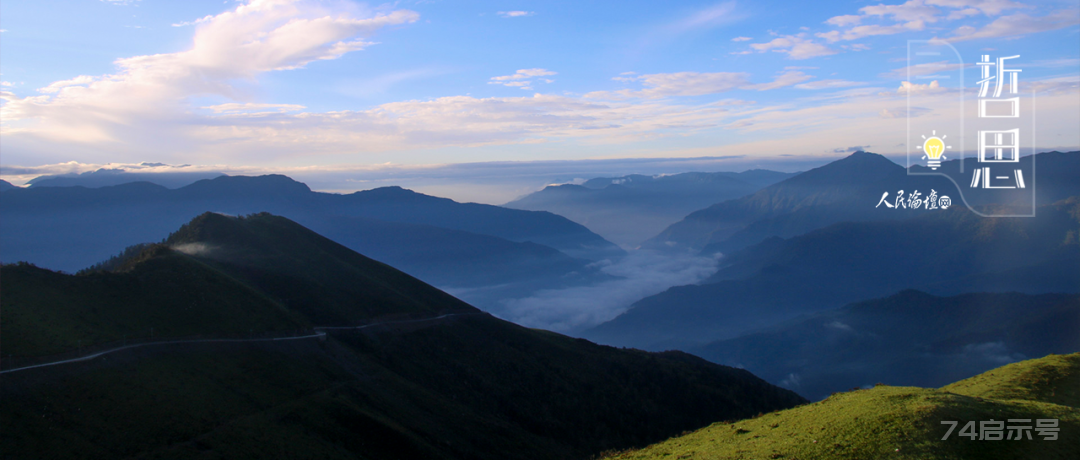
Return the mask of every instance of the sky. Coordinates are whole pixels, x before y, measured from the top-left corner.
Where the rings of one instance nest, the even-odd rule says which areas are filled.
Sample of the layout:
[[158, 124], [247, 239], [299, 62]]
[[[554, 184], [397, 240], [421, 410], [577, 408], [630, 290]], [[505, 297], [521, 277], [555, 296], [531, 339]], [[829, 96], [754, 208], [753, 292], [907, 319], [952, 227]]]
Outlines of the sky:
[[[320, 190], [344, 192], [392, 184], [466, 201], [503, 203], [551, 182], [633, 173], [738, 170], [760, 167], [788, 171], [803, 170], [861, 149], [900, 158], [908, 153], [911, 134], [951, 126], [956, 98], [977, 91], [979, 56], [1020, 56], [1009, 63], [1020, 69], [1019, 92], [1037, 108], [1033, 150], [1080, 149], [1080, 14], [1076, 1], [945, 0], [784, 2], [780, 1], [457, 2], [424, 0], [387, 3], [290, 0], [202, 1], [123, 0], [11, 1], [0, 2], [0, 177], [20, 185], [38, 175], [93, 171], [103, 167], [153, 172], [218, 171], [230, 174], [285, 173]], [[958, 55], [941, 62], [942, 73], [908, 65], [909, 40], [944, 40]]]

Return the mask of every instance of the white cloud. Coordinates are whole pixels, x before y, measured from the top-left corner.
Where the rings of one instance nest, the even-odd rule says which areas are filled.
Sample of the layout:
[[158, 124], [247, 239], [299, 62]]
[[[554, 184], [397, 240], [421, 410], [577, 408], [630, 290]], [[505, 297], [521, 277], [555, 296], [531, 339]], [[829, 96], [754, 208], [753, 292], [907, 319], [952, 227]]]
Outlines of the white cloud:
[[1069, 10], [1060, 10], [1045, 16], [1034, 17], [1021, 13], [1001, 17], [979, 29], [969, 26], [962, 26], [954, 31], [954, 36], [948, 39], [953, 42], [979, 39], [1009, 37], [1018, 36], [1064, 28], [1080, 24], [1080, 9], [1071, 9]]
[[964, 15], [971, 15], [965, 11], [974, 10], [988, 16], [996, 16], [1008, 10], [1017, 9], [1032, 8], [1032, 6], [1008, 0], [927, 0], [927, 4], [951, 8], [965, 12]]
[[768, 51], [781, 52], [788, 54], [791, 59], [799, 60], [828, 55], [836, 54], [836, 51], [831, 49], [826, 46], [805, 38], [806, 33], [801, 33], [796, 35], [788, 35], [780, 36], [767, 43], [763, 43], [751, 44], [750, 47], [758, 52], [764, 52]]
[[567, 333], [579, 331], [612, 319], [622, 313], [634, 302], [648, 296], [656, 294], [672, 286], [691, 284], [698, 282], [716, 271], [717, 261], [713, 257], [663, 255], [645, 250], [631, 251], [628, 256], [615, 263], [608, 262], [600, 270], [605, 273], [623, 278], [594, 285], [536, 292], [532, 297], [507, 300], [499, 311], [492, 312], [503, 318], [528, 327], [537, 327]]
[[747, 37], [741, 36], [740, 37], [736, 37], [731, 40], [731, 41], [736, 42], [748, 41], [753, 40], [751, 37]]
[[531, 16], [535, 14], [535, 12], [527, 11], [500, 11], [496, 13], [502, 17], [506, 18], [519, 17]]
[[914, 84], [907, 81], [902, 81], [896, 92], [901, 94], [916, 93], [933, 92], [945, 89], [939, 86], [938, 80], [934, 80], [927, 84]]
[[289, 104], [244, 103], [228, 103], [216, 105], [200, 107], [204, 109], [210, 110], [218, 114], [264, 113], [278, 113], [303, 110], [305, 107], [301, 105]]
[[558, 73], [540, 68], [534, 68], [532, 69], [520, 69], [511, 75], [492, 77], [491, 80], [496, 81], [521, 80], [534, 77], [555, 75]]
[[944, 72], [952, 72], [968, 65], [961, 63], [953, 63], [946, 61], [936, 61], [938, 62], [922, 63], [895, 69], [887, 73], [880, 75], [884, 78], [906, 79], [910, 77], [920, 77], [932, 75]]
[[851, 326], [847, 324], [840, 321], [833, 321], [824, 325], [828, 328], [844, 331], [847, 332], [852, 332], [853, 330]]
[[66, 87], [87, 85], [98, 79], [94, 77], [83, 75], [72, 79], [55, 82], [43, 88], [38, 89], [39, 92], [46, 93], [55, 93]]
[[742, 17], [733, 13], [736, 7], [736, 2], [730, 0], [729, 2], [719, 3], [699, 10], [677, 22], [668, 26], [669, 29], [678, 32], [682, 32], [705, 27], [713, 27], [718, 25], [727, 24]]
[[828, 79], [824, 80], [821, 80], [794, 85], [795, 88], [800, 89], [812, 90], [831, 89], [865, 85], [865, 83], [834, 79]]
[[933, 6], [928, 5], [922, 0], [911, 0], [899, 5], [888, 5], [882, 4], [867, 6], [859, 9], [860, 13], [864, 16], [890, 17], [895, 20], [901, 22], [927, 22], [932, 23], [938, 20], [937, 14], [941, 11]]
[[[532, 69], [521, 69], [510, 75], [492, 77], [488, 83], [512, 87], [516, 87], [526, 90], [533, 90], [530, 78], [555, 75], [558, 73], [540, 68], [534, 68]], [[547, 83], [554, 83], [553, 79], [541, 78], [538, 80]]]
[[193, 21], [184, 21], [177, 23], [170, 24], [173, 27], [183, 27], [187, 26], [196, 25], [214, 19], [215, 16], [211, 15], [207, 15], [207, 16], [197, 19]]
[[710, 73], [688, 72], [652, 74], [626, 77], [615, 77], [614, 80], [629, 82], [637, 81], [642, 83], [646, 88], [638, 91], [630, 90], [623, 90], [612, 92], [605, 91], [588, 93], [584, 97], [594, 99], [647, 98], [658, 98], [674, 96], [696, 96], [720, 93], [739, 88], [749, 84], [749, 74], [741, 72], [722, 72]]
[[842, 27], [860, 24], [862, 17], [858, 15], [842, 15], [833, 17], [824, 22], [828, 24], [840, 27]]
[[[904, 3], [892, 5], [882, 4], [861, 7], [858, 15], [843, 15], [830, 18], [825, 23], [847, 30], [835, 30], [814, 34], [830, 43], [843, 40], [848, 41], [873, 36], [890, 35], [908, 32], [925, 30], [926, 25], [944, 21], [951, 21], [982, 14], [990, 17], [997, 16], [1006, 11], [1015, 9], [1028, 8], [1031, 6], [1007, 0], [910, 0]], [[964, 26], [956, 30], [957, 36], [975, 33], [971, 26]], [[875, 19], [882, 22], [878, 24], [862, 24], [868, 19]], [[944, 16], [941, 8], [945, 8], [948, 12]]]
[[153, 135], [159, 137], [159, 143], [168, 143], [170, 135], [184, 137], [191, 136], [191, 116], [186, 109], [187, 99], [197, 96], [219, 96], [235, 100], [249, 97], [236, 85], [254, 81], [260, 73], [301, 68], [313, 61], [334, 59], [368, 45], [364, 38], [382, 27], [416, 21], [418, 14], [405, 9], [363, 18], [342, 14], [330, 14], [318, 2], [290, 0], [253, 0], [202, 22], [196, 31], [191, 49], [182, 52], [131, 57], [116, 60], [118, 71], [114, 74], [94, 77], [84, 76], [54, 83], [42, 89], [46, 96], [20, 98], [11, 96], [0, 110], [5, 135], [27, 133], [44, 138], [58, 138], [78, 141], [126, 143]]
[[813, 77], [797, 70], [790, 70], [782, 73], [772, 82], [744, 86], [743, 89], [750, 89], [762, 91], [780, 88], [794, 85], [813, 78]]

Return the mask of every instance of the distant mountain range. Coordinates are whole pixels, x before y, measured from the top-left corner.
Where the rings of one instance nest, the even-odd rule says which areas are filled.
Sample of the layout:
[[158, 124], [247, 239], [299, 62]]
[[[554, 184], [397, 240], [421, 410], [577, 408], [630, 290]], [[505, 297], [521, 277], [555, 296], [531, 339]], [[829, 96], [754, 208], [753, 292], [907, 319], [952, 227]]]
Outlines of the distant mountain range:
[[[949, 195], [956, 207], [965, 202], [974, 206], [1018, 201], [1023, 192], [964, 188], [962, 196], [952, 181], [942, 176], [922, 175], [931, 171], [921, 167], [913, 167], [910, 176], [905, 168], [880, 155], [859, 151], [846, 158], [803, 173], [765, 188], [751, 195], [718, 203], [690, 214], [645, 243], [644, 247], [655, 249], [673, 249], [709, 253], [729, 253], [756, 243], [773, 236], [787, 238], [840, 222], [905, 219], [917, 215], [915, 210], [875, 207], [884, 192], [912, 191], [919, 190], [925, 195], [934, 189], [939, 195]], [[1037, 177], [1037, 204], [1049, 204], [1068, 197], [1080, 195], [1080, 183], [1074, 179], [1080, 172], [1080, 152], [1047, 152], [1036, 155]], [[942, 163], [941, 172], [955, 173], [959, 167], [959, 159]], [[1027, 168], [1032, 160], [1032, 156], [1020, 158], [1021, 166]]]
[[1080, 196], [1037, 208], [1037, 218], [983, 218], [960, 206], [903, 220], [839, 223], [785, 240], [775, 237], [730, 256], [725, 267], [700, 285], [678, 286], [638, 302], [620, 316], [583, 334], [598, 342], [649, 349], [686, 348], [716, 340], [731, 338], [805, 314], [838, 307], [850, 302], [886, 296], [910, 287], [938, 294], [953, 294], [978, 291], [1039, 293], [1043, 292], [1080, 292]]
[[[0, 426], [0, 456], [5, 458], [236, 457], [283, 458], [586, 459], [605, 451], [647, 444], [723, 419], [735, 419], [794, 406], [806, 400], [738, 369], [716, 365], [680, 352], [656, 353], [611, 348], [498, 320], [396, 269], [363, 256], [282, 217], [263, 213], [240, 218], [205, 212], [174, 232], [163, 243], [137, 248], [79, 275], [61, 274], [23, 263], [1, 266], [4, 369], [20, 359], [122, 341], [124, 337], [146, 340], [152, 327], [157, 337], [198, 336], [249, 341], [161, 344], [116, 352], [88, 361], [10, 372], [0, 380], [5, 400]], [[310, 333], [313, 326], [360, 327], [364, 329], [326, 329], [324, 338], [250, 341], [257, 338]]]
[[0, 180], [0, 192], [12, 189], [19, 188], [6, 181]]
[[346, 245], [443, 287], [474, 287], [520, 283], [522, 291], [583, 282], [596, 273], [585, 266], [592, 261], [622, 257], [622, 250], [582, 226], [552, 213], [523, 211], [433, 197], [392, 186], [344, 195], [313, 192], [305, 185], [283, 176], [220, 176], [174, 190], [144, 182], [97, 188], [71, 187], [36, 187], [8, 190], [0, 194], [0, 258], [6, 262], [23, 260], [51, 268], [74, 272], [116, 254], [131, 244], [160, 241], [173, 229], [201, 213], [212, 211], [235, 215], [269, 212], [288, 216]]
[[940, 297], [910, 290], [886, 298], [860, 302], [737, 338], [716, 342], [690, 351], [714, 362], [743, 367], [766, 379], [814, 399], [821, 399], [835, 392], [887, 381], [890, 385], [936, 387], [992, 369], [1004, 363], [1055, 353], [1068, 353], [1080, 350], [1080, 296], [1073, 294], [1053, 294], [985, 293]]
[[549, 186], [540, 191], [528, 195], [503, 205], [510, 208], [552, 212], [566, 217], [585, 226], [608, 239], [626, 247], [635, 247], [691, 212], [721, 201], [740, 197], [753, 193], [761, 188], [791, 177], [796, 174], [762, 170], [750, 170], [741, 173], [725, 172], [710, 173], [698, 172], [657, 176], [633, 175], [610, 178], [595, 178], [578, 185], [569, 184]]
[[[881, 385], [834, 394], [826, 400], [745, 420], [717, 424], [638, 450], [625, 451], [601, 457], [606, 460], [628, 459], [643, 460], [681, 458], [828, 459], [882, 459], [886, 458], [932, 460], [958, 459], [1015, 460], [1071, 459], [1080, 457], [1080, 443], [1065, 442], [1064, 435], [1080, 429], [1080, 353], [1065, 355], [1052, 355], [1002, 366], [979, 375], [938, 388], [897, 387]], [[1037, 431], [1039, 418], [1054, 425], [1054, 429]]]
[[[172, 189], [179, 188], [193, 183], [200, 180], [216, 178], [225, 174], [218, 172], [167, 172], [149, 173], [116, 169], [101, 168], [97, 170], [88, 172], [53, 175], [45, 175], [34, 178], [26, 183], [30, 187], [65, 187], [78, 186], [92, 188], [120, 185], [133, 182], [149, 182]], [[164, 165], [144, 163], [141, 165], [149, 167]]]

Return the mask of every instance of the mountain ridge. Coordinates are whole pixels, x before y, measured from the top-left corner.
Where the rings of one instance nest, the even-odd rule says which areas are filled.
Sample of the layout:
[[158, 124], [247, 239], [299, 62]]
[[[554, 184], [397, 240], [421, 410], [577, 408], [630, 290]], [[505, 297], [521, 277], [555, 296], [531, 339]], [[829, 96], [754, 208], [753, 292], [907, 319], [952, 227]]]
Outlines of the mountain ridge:
[[[152, 245], [108, 270], [65, 275], [23, 264], [2, 266], [5, 353], [32, 354], [35, 340], [65, 331], [66, 347], [112, 338], [175, 320], [165, 312], [209, 328], [218, 318], [184, 304], [197, 298], [212, 307], [241, 305], [236, 299], [257, 299], [258, 313], [234, 318], [221, 333], [240, 333], [262, 314], [294, 315], [298, 322], [279, 325], [286, 331], [340, 320], [345, 327], [377, 318], [422, 319], [449, 312], [467, 312], [441, 321], [400, 322], [361, 329], [327, 329], [324, 339], [178, 344], [131, 349], [88, 361], [7, 373], [0, 383], [7, 402], [0, 423], [0, 456], [80, 458], [125, 457], [232, 457], [254, 453], [263, 458], [381, 458], [398, 456], [446, 459], [587, 459], [607, 449], [640, 445], [709, 423], [717, 417], [741, 417], [804, 403], [804, 398], [764, 382], [747, 371], [716, 365], [681, 352], [659, 353], [615, 349], [545, 331], [525, 328], [494, 318], [406, 274], [354, 252], [284, 218], [267, 214], [234, 217], [206, 212], [171, 234], [164, 244]], [[134, 292], [125, 282], [144, 283], [142, 298], [117, 297], [118, 292]], [[41, 274], [44, 281], [22, 286], [19, 271]], [[211, 281], [229, 294], [218, 296], [202, 288]], [[137, 323], [124, 327], [113, 323], [126, 316]], [[160, 276], [138, 278], [152, 266]], [[149, 315], [125, 316], [133, 308]], [[157, 333], [177, 332], [160, 325]]]

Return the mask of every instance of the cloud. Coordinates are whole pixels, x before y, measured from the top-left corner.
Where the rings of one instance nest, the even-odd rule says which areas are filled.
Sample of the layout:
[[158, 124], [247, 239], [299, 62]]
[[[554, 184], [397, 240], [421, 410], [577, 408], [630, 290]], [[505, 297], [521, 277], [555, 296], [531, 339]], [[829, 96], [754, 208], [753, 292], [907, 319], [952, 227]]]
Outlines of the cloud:
[[[838, 321], [833, 321], [833, 322], [825, 324], [825, 327], [842, 331], [849, 332], [853, 331], [852, 327], [845, 323]], [[864, 146], [856, 146], [843, 149], [834, 149], [833, 153], [846, 153], [858, 151], [863, 150]]]
[[662, 254], [645, 250], [632, 251], [620, 261], [603, 265], [601, 269], [603, 273], [622, 278], [617, 280], [602, 282], [597, 285], [538, 291], [532, 297], [506, 300], [496, 315], [521, 325], [568, 333], [577, 332], [610, 320], [627, 310], [632, 303], [645, 297], [659, 293], [672, 286], [693, 284], [716, 272], [717, 260], [711, 257]]
[[786, 377], [779, 382], [778, 385], [787, 389], [792, 390], [798, 390], [801, 386], [801, 376], [797, 373], [789, 373]]
[[910, 77], [924, 77], [935, 75], [944, 72], [951, 72], [971, 65], [960, 63], [955, 63], [947, 61], [937, 61], [935, 62], [922, 63], [904, 67], [898, 68], [886, 73], [881, 74], [881, 78], [898, 79], [906, 79]]
[[778, 37], [767, 43], [761, 43], [751, 44], [750, 47], [759, 53], [768, 51], [781, 52], [788, 54], [789, 58], [799, 60], [822, 56], [836, 54], [837, 51], [831, 49], [826, 46], [805, 38], [806, 33], [802, 33], [795, 35], [786, 35]]
[[61, 89], [72, 86], [80, 86], [87, 85], [97, 80], [95, 77], [83, 75], [84, 76], [79, 76], [73, 79], [58, 81], [51, 84], [43, 88], [38, 89], [39, 92], [44, 93], [50, 93], [48, 94], [59, 92]]
[[305, 107], [301, 105], [291, 104], [276, 104], [254, 103], [227, 103], [217, 105], [200, 107], [204, 109], [210, 110], [218, 114], [264, 113], [278, 113], [303, 110]]
[[261, 73], [302, 68], [313, 61], [335, 59], [369, 45], [364, 38], [383, 27], [415, 21], [419, 17], [414, 11], [402, 10], [366, 17], [354, 17], [347, 14], [330, 14], [317, 2], [290, 0], [254, 0], [200, 22], [188, 51], [131, 57], [115, 60], [118, 71], [112, 75], [87, 76], [56, 82], [41, 89], [45, 96], [25, 97], [5, 96], [6, 102], [0, 110], [6, 135], [28, 132], [42, 137], [80, 141], [121, 143], [149, 136], [158, 137], [158, 143], [170, 143], [169, 136], [188, 137], [197, 121], [186, 110], [188, 98], [214, 96], [236, 100], [250, 97], [241, 85], [252, 82]]
[[650, 74], [635, 76], [617, 77], [613, 80], [628, 82], [641, 82], [645, 88], [639, 91], [623, 90], [612, 92], [605, 91], [588, 93], [584, 97], [595, 99], [643, 98], [658, 98], [674, 96], [696, 96], [726, 92], [745, 86], [749, 83], [749, 74], [742, 72], [719, 72], [711, 73], [689, 72]]
[[824, 22], [828, 24], [841, 27], [856, 25], [860, 23], [862, 19], [862, 17], [858, 15], [842, 15], [833, 17]]
[[751, 89], [761, 91], [775, 89], [794, 85], [813, 78], [813, 77], [797, 70], [790, 70], [782, 73], [773, 82], [751, 85], [747, 85], [742, 88], [747, 89]]
[[800, 89], [812, 90], [831, 89], [864, 85], [866, 83], [849, 81], [837, 79], [827, 79], [825, 80], [821, 80], [794, 85], [795, 88]]
[[754, 40], [750, 37], [744, 37], [742, 36], [731, 39], [731, 41], [736, 42], [749, 41]]
[[939, 84], [937, 80], [934, 80], [927, 84], [914, 84], [904, 80], [895, 92], [903, 94], [915, 93], [934, 92], [944, 90]]
[[734, 14], [737, 2], [729, 1], [710, 6], [697, 11], [666, 27], [674, 32], [684, 32], [695, 29], [710, 27], [727, 24], [742, 18], [742, 16]]
[[212, 253], [216, 252], [216, 249], [204, 243], [198, 242], [194, 243], [188, 243], [172, 246], [171, 249], [172, 249], [185, 254], [198, 257], [209, 257]]
[[1060, 10], [1045, 16], [1035, 17], [1020, 13], [1008, 16], [1001, 17], [979, 29], [968, 26], [964, 26], [955, 30], [949, 41], [955, 42], [979, 39], [1009, 37], [1018, 36], [1064, 28], [1080, 24], [1080, 9], [1070, 9], [1068, 10]]
[[1000, 365], [1007, 364], [1027, 359], [1023, 354], [1016, 352], [1012, 352], [1007, 345], [1000, 341], [995, 342], [975, 343], [965, 345], [962, 350], [962, 354], [969, 358], [981, 359], [987, 361]]
[[996, 16], [1008, 10], [1017, 9], [1032, 8], [1032, 6], [1007, 0], [927, 0], [928, 4], [956, 9], [962, 11], [975, 10], [989, 16]]
[[531, 16], [535, 14], [535, 12], [527, 11], [500, 11], [496, 13], [502, 17], [506, 18]]
[[[927, 25], [945, 21], [951, 21], [981, 14], [991, 17], [997, 16], [1006, 11], [1016, 9], [1029, 8], [1031, 6], [1007, 0], [910, 0], [904, 3], [892, 5], [881, 4], [862, 7], [857, 15], [841, 15], [830, 18], [824, 23], [847, 30], [835, 30], [814, 34], [830, 43], [855, 40], [867, 37], [898, 34], [908, 32], [925, 30]], [[957, 29], [956, 36], [975, 34], [974, 30], [970, 25]], [[878, 24], [863, 24], [868, 20], [877, 20]], [[948, 9], [948, 13], [944, 15], [942, 8]]]
[[173, 27], [183, 27], [187, 26], [196, 25], [214, 19], [215, 16], [211, 15], [207, 15], [207, 16], [197, 19], [193, 21], [184, 21], [177, 23], [170, 24]]
[[[518, 87], [522, 89], [531, 90], [531, 82], [530, 78], [555, 75], [558, 73], [540, 68], [534, 68], [532, 69], [523, 69], [517, 70], [514, 74], [494, 77], [490, 79], [489, 84], [496, 84], [511, 87]], [[551, 79], [542, 78], [538, 80], [547, 83], [553, 83]]]
[[899, 5], [889, 5], [881, 4], [863, 7], [859, 11], [863, 17], [867, 16], [890, 17], [895, 21], [906, 22], [936, 22], [938, 19], [937, 14], [941, 11], [933, 6], [928, 5], [922, 0], [911, 0]]

